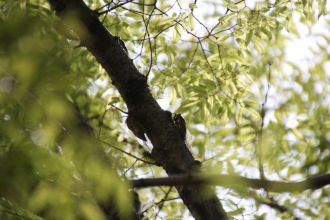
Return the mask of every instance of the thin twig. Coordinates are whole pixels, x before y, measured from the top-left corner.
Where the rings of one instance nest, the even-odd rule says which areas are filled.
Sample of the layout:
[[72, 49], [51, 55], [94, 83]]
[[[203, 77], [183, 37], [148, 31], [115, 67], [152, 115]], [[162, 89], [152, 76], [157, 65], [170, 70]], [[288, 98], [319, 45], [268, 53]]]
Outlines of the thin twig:
[[129, 113], [119, 108], [112, 104], [109, 104], [111, 107], [116, 109], [125, 114], [127, 114]]
[[117, 8], [121, 7], [126, 4], [131, 2], [134, 0], [129, 0], [125, 2], [123, 2], [112, 7], [106, 10], [101, 12], [97, 12], [97, 15], [100, 16], [104, 14], [106, 14]]
[[125, 170], [121, 176], [122, 177], [126, 175], [126, 173], [134, 167], [138, 160], [136, 159], [132, 165]]
[[156, 214], [156, 218], [155, 216], [156, 220], [158, 216], [164, 205], [165, 201], [167, 201], [169, 195], [173, 188], [172, 186], [171, 186], [166, 193], [164, 197], [160, 202], [162, 203], [159, 204], [159, 208]]
[[116, 149], [116, 150], [121, 152], [131, 157], [135, 158], [135, 159], [145, 163], [147, 164], [156, 165], [158, 165], [154, 162], [152, 162], [139, 157], [132, 154], [123, 150], [118, 147], [111, 144], [107, 142], [102, 140], [97, 140], [100, 142], [112, 148]]
[[271, 64], [269, 64], [269, 67], [267, 79], [267, 89], [266, 91], [264, 100], [261, 106], [261, 118], [260, 127], [257, 133], [257, 138], [256, 155], [258, 159], [258, 166], [260, 174], [260, 178], [262, 179], [266, 179], [266, 177], [264, 171], [262, 160], [262, 154], [263, 156], [262, 148], [263, 130], [264, 126], [265, 114], [266, 110], [265, 109], [265, 105], [266, 105], [268, 100], [268, 96], [270, 88], [271, 70], [270, 71]]

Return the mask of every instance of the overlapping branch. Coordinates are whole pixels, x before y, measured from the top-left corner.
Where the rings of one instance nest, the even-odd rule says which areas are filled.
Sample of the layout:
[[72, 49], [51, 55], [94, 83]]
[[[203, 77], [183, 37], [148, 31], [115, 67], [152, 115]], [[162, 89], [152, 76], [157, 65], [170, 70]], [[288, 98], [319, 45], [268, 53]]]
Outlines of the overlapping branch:
[[222, 186], [228, 188], [237, 189], [241, 190], [245, 188], [262, 189], [267, 191], [280, 193], [287, 192], [300, 192], [306, 190], [313, 190], [321, 188], [325, 186], [330, 185], [330, 173], [328, 174], [312, 177], [302, 181], [294, 182], [270, 181], [271, 180], [247, 178], [239, 176], [229, 175], [222, 174], [218, 175], [186, 174], [160, 178], [150, 178], [131, 180], [132, 187], [138, 188], [160, 186], [167, 186], [190, 185], [201, 185], [201, 184]]

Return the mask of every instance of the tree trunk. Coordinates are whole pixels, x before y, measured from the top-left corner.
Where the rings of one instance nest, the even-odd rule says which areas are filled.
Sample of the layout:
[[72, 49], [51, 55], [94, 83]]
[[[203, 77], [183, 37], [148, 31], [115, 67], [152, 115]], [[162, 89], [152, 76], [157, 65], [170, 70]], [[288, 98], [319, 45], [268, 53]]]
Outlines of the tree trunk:
[[[82, 46], [85, 46], [94, 56], [107, 72], [113, 84], [118, 90], [126, 104], [130, 115], [141, 125], [153, 145], [152, 155], [158, 164], [160, 164], [166, 171], [170, 175], [189, 173], [193, 172], [196, 163], [174, 123], [169, 112], [162, 110], [151, 94], [147, 82], [146, 77], [137, 70], [132, 61], [120, 44], [118, 37], [111, 35], [99, 20], [96, 14], [86, 6], [82, 0], [49, 0], [50, 4], [57, 14], [77, 35], [80, 39]], [[201, 219], [216, 220], [227, 219], [227, 216], [222, 206], [213, 189], [207, 186], [196, 185], [190, 186], [176, 187], [184, 203], [196, 219]]]

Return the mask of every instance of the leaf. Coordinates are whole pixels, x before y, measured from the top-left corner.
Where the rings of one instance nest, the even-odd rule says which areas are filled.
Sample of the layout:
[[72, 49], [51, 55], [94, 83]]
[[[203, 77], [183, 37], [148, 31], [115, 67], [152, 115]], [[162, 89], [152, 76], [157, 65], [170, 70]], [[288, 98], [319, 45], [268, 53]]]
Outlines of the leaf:
[[177, 43], [181, 38], [181, 35], [178, 25], [176, 25], [173, 31], [173, 43]]
[[254, 109], [252, 108], [247, 108], [247, 110], [256, 120], [260, 120], [260, 113]]
[[231, 211], [230, 211], [226, 213], [230, 216], [242, 214], [245, 210], [245, 208], [238, 208], [238, 209]]
[[272, 38], [272, 34], [266, 27], [262, 27], [261, 30], [268, 38], [270, 41]]
[[226, 6], [230, 9], [234, 11], [238, 9], [238, 6], [236, 4], [229, 1], [227, 2], [225, 3], [227, 3]]
[[236, 15], [234, 13], [230, 13], [224, 16], [220, 17], [219, 17], [218, 21], [222, 24], [226, 24]]
[[254, 33], [253, 29], [252, 31], [251, 29], [246, 36], [245, 40], [245, 44], [247, 47], [250, 42]]
[[218, 43], [222, 43], [231, 36], [228, 34], [223, 34], [219, 36], [218, 35], [216, 42]]
[[172, 88], [170, 94], [170, 103], [174, 103], [172, 104], [176, 103], [177, 99], [177, 90], [174, 88]]
[[299, 37], [299, 33], [296, 27], [296, 25], [291, 17], [292, 16], [288, 16], [286, 20], [286, 27], [288, 31], [294, 34], [298, 37]]
[[318, 20], [322, 15], [326, 15], [326, 8], [327, 0], [319, 0], [318, 3], [318, 9], [319, 11], [318, 16]]
[[239, 37], [244, 35], [244, 31], [243, 31], [240, 29], [235, 29], [234, 34], [235, 35], [238, 37]]
[[229, 90], [230, 90], [230, 94], [234, 96], [236, 94], [237, 94], [238, 91], [237, 90], [236, 85], [232, 82], [230, 82], [228, 86]]
[[189, 7], [191, 10], [197, 8], [197, 5], [195, 3], [191, 3], [190, 2]]
[[184, 101], [181, 105], [177, 110], [177, 112], [184, 112], [190, 108], [191, 107], [199, 104], [202, 101], [199, 99], [195, 100], [188, 100]]
[[190, 13], [187, 20], [187, 25], [189, 30], [192, 31], [194, 30], [194, 19], [192, 14]]
[[303, 140], [304, 139], [304, 135], [297, 129], [296, 128], [292, 128], [291, 130], [298, 139]]
[[239, 108], [238, 112], [235, 114], [235, 121], [236, 125], [240, 126], [239, 125], [241, 124], [243, 118], [243, 114], [245, 109], [243, 108]]
[[264, 49], [264, 48], [259, 38], [253, 38], [252, 42], [253, 41], [254, 46], [259, 53], [263, 53]]
[[271, 17], [267, 17], [267, 24], [268, 24], [270, 28], [275, 28], [276, 26], [276, 20], [275, 19]]

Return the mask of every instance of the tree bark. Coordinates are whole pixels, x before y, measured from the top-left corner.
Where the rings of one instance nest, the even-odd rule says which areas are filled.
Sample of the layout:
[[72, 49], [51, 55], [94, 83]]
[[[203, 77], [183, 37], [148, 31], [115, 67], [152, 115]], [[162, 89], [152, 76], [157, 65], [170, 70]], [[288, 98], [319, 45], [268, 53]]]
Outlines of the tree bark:
[[[157, 163], [161, 165], [170, 176], [178, 174], [191, 173], [196, 165], [194, 158], [188, 149], [177, 128], [174, 124], [170, 114], [161, 108], [151, 94], [147, 82], [146, 77], [139, 72], [131, 60], [121, 46], [117, 37], [112, 35], [100, 21], [95, 13], [87, 7], [85, 3], [81, 0], [48, 0], [51, 6], [66, 25], [74, 31], [80, 39], [82, 46], [86, 47], [107, 72], [113, 84], [118, 90], [127, 105], [128, 111], [143, 127], [148, 137], [151, 141], [153, 145], [152, 155]], [[176, 187], [183, 201], [195, 219], [201, 219], [216, 220], [227, 219], [227, 215], [222, 206], [213, 189], [208, 186], [195, 185], [191, 186]]]

